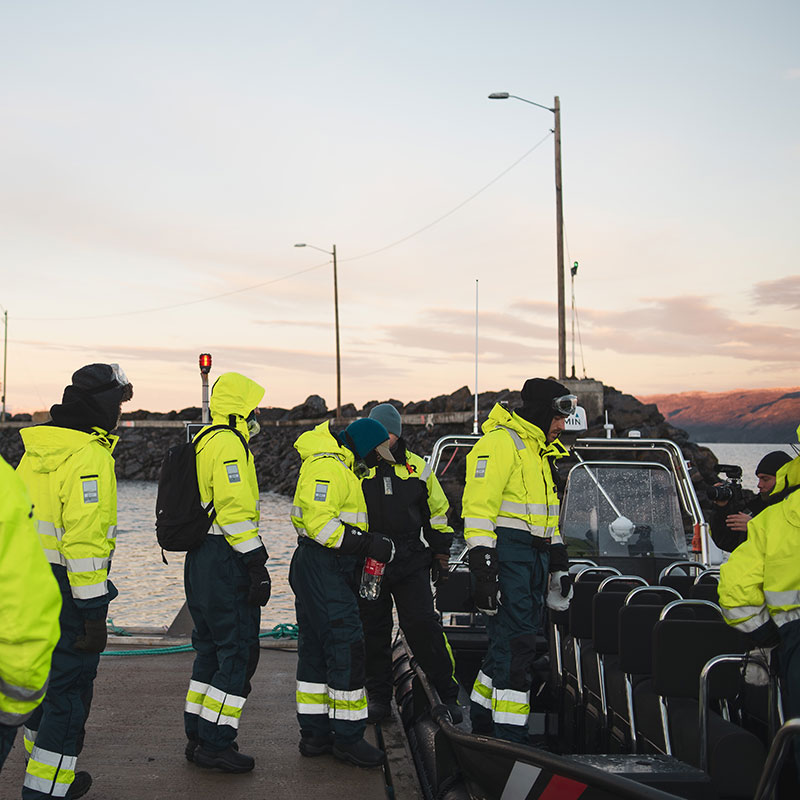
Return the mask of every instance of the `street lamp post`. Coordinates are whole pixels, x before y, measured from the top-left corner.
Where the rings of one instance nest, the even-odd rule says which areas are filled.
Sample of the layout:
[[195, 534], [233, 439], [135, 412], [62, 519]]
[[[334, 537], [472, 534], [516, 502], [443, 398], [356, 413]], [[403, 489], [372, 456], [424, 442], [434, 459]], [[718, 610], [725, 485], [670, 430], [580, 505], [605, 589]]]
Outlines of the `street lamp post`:
[[557, 249], [557, 287], [558, 309], [558, 376], [560, 380], [566, 378], [565, 299], [563, 220], [562, 189], [561, 148], [560, 102], [558, 95], [554, 97], [554, 104], [552, 108], [531, 101], [505, 92], [496, 92], [489, 95], [489, 99], [516, 99], [554, 113], [555, 167]]
[[338, 303], [338, 284], [337, 261], [336, 245], [332, 244], [332, 251], [328, 251], [310, 244], [304, 243], [299, 243], [294, 245], [296, 247], [309, 247], [332, 256], [333, 262], [334, 294], [335, 326], [336, 364], [336, 420], [338, 421], [341, 417], [341, 383], [340, 350], [339, 310]]

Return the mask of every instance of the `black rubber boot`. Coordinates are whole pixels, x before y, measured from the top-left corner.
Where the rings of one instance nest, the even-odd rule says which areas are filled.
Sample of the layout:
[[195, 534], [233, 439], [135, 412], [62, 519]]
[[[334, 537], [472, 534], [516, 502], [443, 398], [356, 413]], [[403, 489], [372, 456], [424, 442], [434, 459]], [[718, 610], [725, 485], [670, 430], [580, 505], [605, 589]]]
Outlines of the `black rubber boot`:
[[92, 779], [90, 774], [85, 771], [75, 772], [75, 776], [65, 796], [69, 800], [74, 800], [83, 796], [90, 790], [92, 783]]
[[299, 743], [299, 750], [302, 756], [313, 757], [331, 753], [333, 748], [333, 744], [334, 738], [332, 734], [320, 737], [309, 737], [303, 736]]
[[[185, 756], [187, 761], [192, 762], [194, 761], [194, 753], [196, 749], [200, 744], [198, 740], [194, 739], [188, 739], [185, 749]], [[238, 751], [238, 743], [234, 741], [231, 745], [233, 749]]]
[[242, 773], [251, 771], [254, 767], [255, 762], [253, 757], [240, 753], [232, 746], [222, 751], [207, 750], [201, 743], [194, 751], [193, 757], [194, 763], [203, 768], [216, 768], [229, 773]]
[[369, 703], [368, 709], [367, 724], [373, 724], [382, 721], [390, 716], [390, 711], [391, 711], [389, 702], [377, 701]]
[[385, 759], [384, 752], [370, 744], [362, 738], [355, 743], [349, 744], [334, 743], [332, 750], [334, 756], [339, 759], [364, 768], [378, 767], [382, 765]]

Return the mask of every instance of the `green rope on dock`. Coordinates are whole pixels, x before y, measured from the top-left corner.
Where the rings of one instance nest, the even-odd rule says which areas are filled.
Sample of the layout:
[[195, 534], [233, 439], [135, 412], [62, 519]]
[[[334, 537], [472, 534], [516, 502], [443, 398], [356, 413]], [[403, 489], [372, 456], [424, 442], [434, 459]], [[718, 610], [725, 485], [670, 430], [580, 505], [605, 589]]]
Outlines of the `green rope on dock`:
[[131, 636], [131, 634], [124, 629], [119, 627], [114, 624], [113, 619], [109, 617], [107, 620], [107, 629], [109, 633], [120, 636]]
[[[191, 644], [167, 647], [138, 649], [134, 650], [106, 650], [100, 655], [109, 656], [161, 655], [183, 652], [189, 652], [194, 648]], [[270, 631], [259, 634], [259, 639], [267, 638], [282, 639], [298, 639], [299, 635], [298, 626], [292, 623], [282, 623], [277, 625]], [[121, 629], [109, 626], [109, 631], [117, 635], [130, 636], [131, 634]]]

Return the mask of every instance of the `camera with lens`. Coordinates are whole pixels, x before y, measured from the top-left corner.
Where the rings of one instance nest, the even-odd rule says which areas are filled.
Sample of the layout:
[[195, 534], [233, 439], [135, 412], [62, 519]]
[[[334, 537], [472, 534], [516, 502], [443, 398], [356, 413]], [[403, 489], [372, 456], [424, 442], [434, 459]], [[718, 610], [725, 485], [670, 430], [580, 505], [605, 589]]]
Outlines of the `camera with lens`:
[[716, 472], [727, 475], [727, 480], [723, 481], [720, 485], [709, 488], [707, 492], [708, 499], [712, 501], [731, 503], [735, 506], [742, 506], [743, 500], [741, 481], [742, 477], [742, 467], [733, 465], [718, 464]]

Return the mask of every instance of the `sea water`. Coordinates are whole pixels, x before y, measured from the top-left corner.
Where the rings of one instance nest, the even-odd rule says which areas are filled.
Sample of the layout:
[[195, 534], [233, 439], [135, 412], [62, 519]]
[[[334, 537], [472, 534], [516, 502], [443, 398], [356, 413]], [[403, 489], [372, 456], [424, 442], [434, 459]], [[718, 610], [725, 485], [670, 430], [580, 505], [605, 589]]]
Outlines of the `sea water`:
[[[118, 515], [117, 546], [113, 560], [111, 578], [120, 594], [109, 606], [109, 616], [116, 627], [168, 627], [182, 606], [185, 598], [183, 581], [184, 553], [164, 553], [168, 564], [163, 563], [161, 550], [156, 541], [155, 528], [155, 509], [157, 483], [148, 481], [118, 481]], [[278, 623], [295, 623], [294, 598], [288, 583], [288, 571], [297, 536], [290, 521], [291, 498], [270, 492], [262, 492], [260, 496], [260, 519], [259, 530], [270, 556], [267, 566], [272, 579], [272, 597], [262, 612], [262, 629], [269, 629]]]
[[[143, 481], [120, 481], [118, 488], [118, 536], [111, 577], [119, 590], [119, 597], [111, 604], [109, 614], [115, 625], [123, 628], [127, 626], [168, 627], [182, 606], [184, 599], [183, 576], [183, 553], [166, 553], [168, 565], [163, 564], [155, 536], [155, 515], [156, 483]], [[260, 496], [260, 532], [270, 555], [268, 566], [272, 580], [272, 597], [262, 612], [262, 628], [270, 628], [279, 623], [295, 622], [294, 598], [288, 583], [288, 569], [297, 538], [290, 520], [291, 499], [272, 492], [263, 492]], [[794, 453], [789, 445], [712, 443], [704, 445], [713, 451], [721, 464], [739, 464], [743, 470], [743, 487], [756, 490], [755, 468], [763, 455], [773, 450], [783, 450], [793, 457]]]

